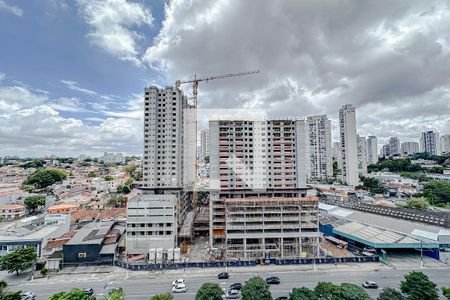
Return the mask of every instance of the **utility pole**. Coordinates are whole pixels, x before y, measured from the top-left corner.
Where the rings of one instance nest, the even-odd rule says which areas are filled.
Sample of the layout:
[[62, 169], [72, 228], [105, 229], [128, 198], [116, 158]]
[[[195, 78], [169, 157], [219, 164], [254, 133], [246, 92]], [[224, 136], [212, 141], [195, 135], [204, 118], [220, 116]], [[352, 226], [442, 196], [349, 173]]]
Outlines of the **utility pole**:
[[422, 241], [420, 242], [421, 248], [421, 268], [425, 267], [424, 266], [423, 259], [423, 242]]

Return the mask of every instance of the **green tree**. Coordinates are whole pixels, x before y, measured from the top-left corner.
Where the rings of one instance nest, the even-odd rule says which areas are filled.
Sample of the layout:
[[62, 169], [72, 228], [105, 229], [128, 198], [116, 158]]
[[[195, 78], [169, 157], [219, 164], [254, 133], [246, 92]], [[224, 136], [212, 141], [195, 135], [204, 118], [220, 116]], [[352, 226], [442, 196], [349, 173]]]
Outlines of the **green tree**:
[[28, 210], [35, 212], [37, 208], [41, 207], [39, 206], [44, 206], [45, 204], [46, 197], [42, 195], [37, 195], [33, 196], [30, 196], [26, 198], [25, 197], [24, 203]]
[[367, 189], [371, 192], [375, 194], [383, 194], [386, 190], [386, 188], [380, 183], [378, 179], [369, 177], [360, 176], [361, 182], [362, 180], [363, 186], [361, 186], [365, 189]]
[[339, 286], [332, 284], [334, 283], [328, 282], [319, 282], [314, 289], [314, 291], [319, 300], [334, 300], [339, 295], [340, 291], [340, 290]]
[[86, 295], [83, 290], [75, 288], [70, 291], [66, 292], [66, 291], [59, 292], [54, 294], [47, 299], [49, 300], [93, 300], [97, 299], [93, 296]]
[[378, 297], [377, 300], [405, 300], [405, 298], [401, 293], [401, 292], [393, 288], [383, 288]]
[[97, 177], [97, 173], [93, 171], [90, 171], [88, 175], [88, 177], [92, 178]]
[[112, 181], [114, 178], [112, 176], [108, 175], [104, 177], [104, 180], [107, 181]]
[[408, 208], [420, 210], [424, 210], [428, 208], [429, 207], [429, 203], [426, 198], [420, 197], [413, 197], [406, 200], [406, 205], [404, 205]]
[[22, 299], [20, 291], [16, 291], [14, 292], [8, 291], [7, 286], [7, 282], [3, 280], [0, 280], [0, 300], [20, 300]]
[[414, 271], [405, 276], [405, 280], [401, 282], [400, 287], [401, 292], [406, 295], [406, 299], [411, 300], [425, 300], [423, 299], [432, 300], [438, 300], [438, 294], [436, 284], [430, 280], [429, 280], [428, 276], [421, 272], [416, 272]]
[[113, 195], [109, 198], [108, 203], [108, 205], [112, 207], [119, 207], [124, 203], [125, 199], [126, 198], [122, 195]]
[[33, 266], [37, 258], [36, 249], [33, 247], [26, 247], [24, 248], [19, 248], [12, 252], [6, 255], [0, 256], [0, 270], [6, 270], [9, 274], [14, 272], [18, 275], [20, 271], [27, 270]]
[[365, 290], [361, 287], [357, 285], [350, 283], [342, 283], [340, 286], [340, 294], [342, 298], [342, 299], [349, 300], [369, 300], [371, 299]]
[[210, 161], [210, 157], [209, 156], [205, 156], [204, 159], [204, 161], [207, 165]]
[[195, 298], [195, 300], [223, 300], [222, 296], [224, 293], [222, 289], [218, 284], [214, 283], [204, 283], [197, 292]]
[[155, 295], [149, 298], [149, 300], [173, 300], [173, 295], [171, 293], [167, 292], [165, 293], [163, 293]]
[[448, 299], [450, 300], [450, 287], [443, 287], [442, 290], [443, 295]]
[[423, 191], [424, 195], [432, 204], [443, 203], [450, 203], [450, 182], [442, 181], [432, 180], [425, 185]]
[[291, 292], [289, 296], [289, 300], [317, 300], [319, 299], [316, 295], [314, 291], [305, 287], [301, 287], [303, 288], [294, 288]]
[[49, 186], [55, 183], [63, 180], [67, 177], [68, 173], [65, 171], [60, 169], [54, 168], [43, 169], [41, 168], [29, 175], [27, 179], [24, 183], [26, 185], [33, 185], [37, 188], [44, 188]]
[[103, 300], [122, 300], [124, 299], [124, 295], [122, 290], [114, 289], [116, 290], [111, 291], [108, 296], [103, 298]]
[[268, 284], [260, 277], [254, 277], [245, 282], [245, 283], [241, 291], [242, 300], [272, 300], [271, 292], [270, 292]]

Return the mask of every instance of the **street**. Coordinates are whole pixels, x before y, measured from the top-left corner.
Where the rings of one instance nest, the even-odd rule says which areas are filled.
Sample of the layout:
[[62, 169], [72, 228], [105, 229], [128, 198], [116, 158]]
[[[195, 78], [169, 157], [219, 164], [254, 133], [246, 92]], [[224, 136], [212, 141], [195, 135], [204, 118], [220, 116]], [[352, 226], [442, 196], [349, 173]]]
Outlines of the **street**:
[[[345, 282], [354, 283], [359, 285], [366, 280], [372, 280], [378, 282], [380, 290], [368, 290], [369, 295], [375, 299], [382, 287], [398, 287], [405, 274], [409, 273], [413, 269], [405, 269], [399, 270], [391, 269], [373, 270], [350, 270], [346, 271], [338, 270], [300, 271], [292, 270], [288, 271], [260, 272], [230, 272], [230, 278], [226, 280], [218, 280], [217, 275], [206, 272], [191, 274], [187, 271], [183, 274], [160, 274], [156, 276], [145, 276], [148, 278], [141, 278], [138, 272], [134, 272], [134, 277], [127, 279], [123, 278], [107, 282], [100, 277], [92, 280], [81, 280], [75, 274], [72, 282], [67, 281], [63, 282], [51, 279], [42, 279], [11, 286], [11, 289], [26, 291], [35, 291], [38, 299], [46, 299], [55, 292], [77, 288], [93, 288], [97, 297], [101, 299], [105, 294], [105, 285], [124, 288], [125, 299], [146, 299], [155, 294], [170, 291], [172, 281], [178, 278], [185, 278], [188, 289], [187, 293], [175, 295], [174, 299], [194, 299], [197, 290], [204, 282], [216, 282], [224, 289], [228, 288], [230, 284], [237, 282], [243, 283], [253, 276], [260, 276], [264, 278], [270, 276], [278, 276], [281, 280], [281, 284], [270, 286], [272, 297], [287, 296], [292, 288], [305, 286], [312, 289], [319, 281], [328, 281], [338, 284]], [[444, 286], [449, 286], [450, 280], [450, 270], [447, 266], [442, 268], [420, 269], [436, 283], [439, 289]]]

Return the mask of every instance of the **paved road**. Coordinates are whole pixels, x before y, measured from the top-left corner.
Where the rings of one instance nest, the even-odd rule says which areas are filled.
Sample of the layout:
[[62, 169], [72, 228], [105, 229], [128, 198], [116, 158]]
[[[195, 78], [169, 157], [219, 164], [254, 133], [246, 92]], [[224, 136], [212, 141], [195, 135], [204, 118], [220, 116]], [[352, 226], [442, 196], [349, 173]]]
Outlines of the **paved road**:
[[[102, 296], [104, 291], [105, 284], [116, 286], [121, 286], [124, 290], [126, 299], [147, 299], [152, 295], [163, 292], [170, 291], [171, 282], [178, 278], [183, 278], [187, 281], [188, 291], [186, 294], [181, 294], [175, 295], [174, 299], [193, 299], [198, 288], [205, 282], [215, 282], [225, 289], [231, 284], [235, 282], [244, 282], [248, 279], [254, 276], [259, 276], [263, 277], [272, 276], [277, 276], [282, 280], [280, 285], [271, 286], [272, 295], [274, 298], [279, 296], [288, 295], [291, 288], [304, 286], [312, 289], [319, 281], [330, 281], [336, 283], [348, 282], [352, 283], [359, 284], [366, 280], [374, 280], [378, 282], [381, 287], [398, 287], [405, 274], [412, 270], [350, 271], [298, 271], [272, 272], [269, 274], [249, 272], [230, 273], [230, 279], [226, 280], [218, 280], [215, 274], [190, 274], [179, 275], [173, 274], [165, 274], [154, 277], [143, 278], [123, 279], [107, 283], [100, 279], [96, 279], [88, 281], [77, 281], [76, 276], [84, 276], [75, 274], [73, 282], [56, 282], [51, 279], [47, 280], [42, 279], [11, 286], [12, 289], [20, 289], [24, 291], [31, 290], [36, 291], [37, 295], [37, 299], [46, 299], [55, 292], [63, 290], [69, 290], [76, 287], [79, 288], [92, 287], [97, 296]], [[449, 285], [450, 279], [450, 269], [448, 268], [425, 269], [420, 270], [425, 273], [440, 287]], [[377, 290], [368, 290], [369, 294], [375, 299], [380, 291]]]

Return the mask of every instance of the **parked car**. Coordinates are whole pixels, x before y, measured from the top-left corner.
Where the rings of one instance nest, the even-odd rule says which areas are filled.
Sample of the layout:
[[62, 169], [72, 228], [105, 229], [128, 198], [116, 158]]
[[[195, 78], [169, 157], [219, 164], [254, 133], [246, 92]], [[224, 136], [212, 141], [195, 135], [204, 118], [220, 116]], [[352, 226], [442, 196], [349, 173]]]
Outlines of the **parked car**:
[[93, 295], [94, 292], [92, 288], [87, 288], [83, 289], [83, 290], [85, 294], [86, 295], [90, 295], [88, 296]]
[[242, 286], [242, 284], [240, 283], [234, 283], [230, 285], [229, 289], [232, 290], [241, 290]]
[[239, 290], [231, 289], [225, 294], [225, 299], [240, 299], [241, 297], [240, 291]]
[[283, 296], [275, 298], [275, 300], [288, 300], [288, 297], [286, 296]]
[[378, 289], [378, 284], [376, 282], [372, 281], [365, 281], [362, 285], [364, 288], [369, 289]]
[[227, 279], [229, 278], [229, 274], [227, 272], [223, 272], [218, 274], [218, 279]]
[[269, 284], [280, 284], [280, 279], [277, 277], [269, 277], [267, 278], [266, 279], [266, 283]]
[[185, 284], [185, 280], [183, 279], [178, 279], [172, 282], [172, 287], [173, 287], [180, 284]]
[[25, 300], [34, 300], [36, 297], [36, 293], [31, 291], [27, 291], [29, 292], [22, 292], [21, 295], [22, 299]]
[[184, 293], [188, 290], [187, 289], [186, 285], [182, 283], [183, 284], [178, 284], [172, 287], [172, 293]]

